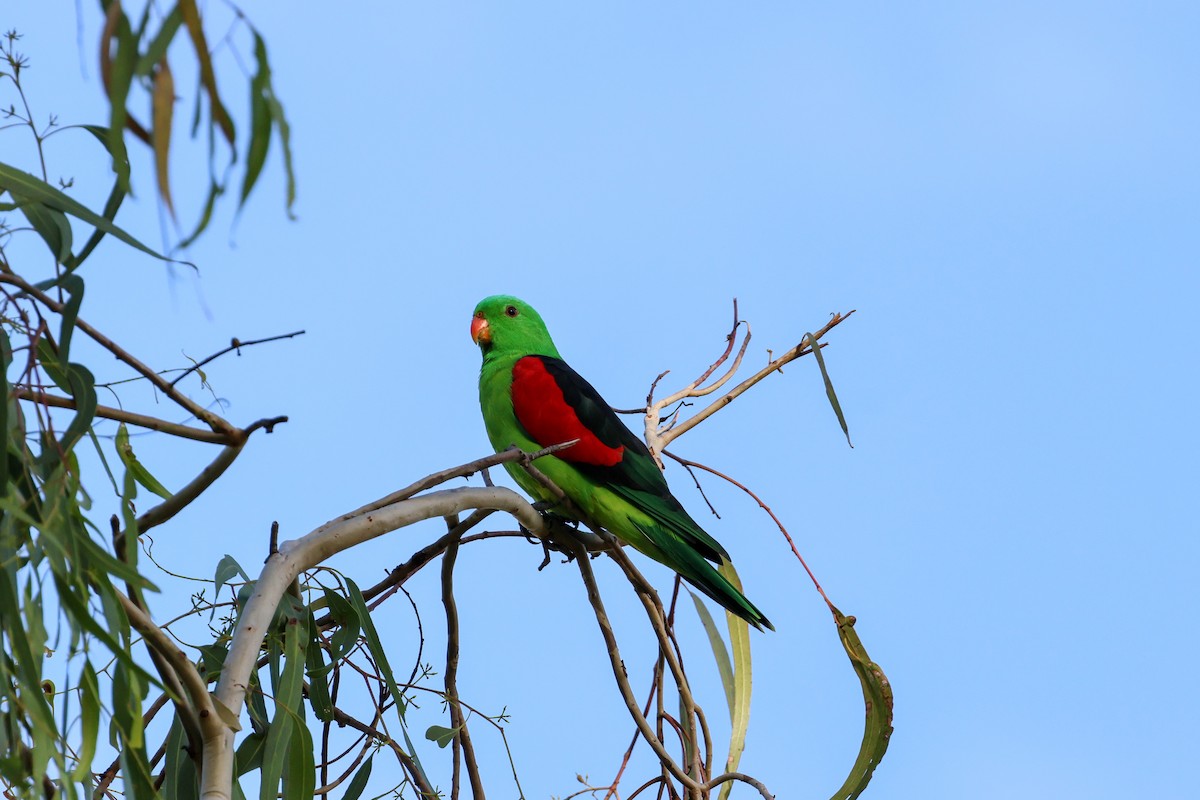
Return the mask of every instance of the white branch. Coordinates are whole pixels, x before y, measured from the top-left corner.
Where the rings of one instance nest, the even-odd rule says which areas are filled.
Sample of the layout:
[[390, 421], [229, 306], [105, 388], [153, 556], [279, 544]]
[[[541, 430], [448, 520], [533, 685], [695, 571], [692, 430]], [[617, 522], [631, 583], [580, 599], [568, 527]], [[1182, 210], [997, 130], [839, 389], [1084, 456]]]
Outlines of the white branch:
[[[301, 573], [322, 563], [333, 555], [379, 536], [426, 519], [441, 517], [471, 509], [492, 509], [508, 512], [523, 526], [538, 535], [545, 529], [542, 517], [528, 502], [511, 490], [501, 487], [481, 487], [443, 490], [394, 503], [368, 513], [322, 526], [301, 538], [281, 543], [277, 552], [270, 555], [255, 585], [254, 591], [239, 619], [216, 692], [216, 700], [236, 718], [241, 715], [250, 678], [267, 631], [280, 601], [290, 585]], [[205, 736], [202, 766], [202, 797], [206, 800], [231, 800], [236, 732], [226, 725], [219, 736]]]

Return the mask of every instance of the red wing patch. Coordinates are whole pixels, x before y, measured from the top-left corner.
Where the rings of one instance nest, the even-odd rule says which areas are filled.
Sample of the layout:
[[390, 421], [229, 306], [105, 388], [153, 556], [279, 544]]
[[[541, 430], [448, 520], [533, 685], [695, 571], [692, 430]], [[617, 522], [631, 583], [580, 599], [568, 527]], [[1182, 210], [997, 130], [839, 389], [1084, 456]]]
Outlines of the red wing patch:
[[512, 396], [514, 411], [519, 422], [535, 441], [545, 446], [578, 439], [578, 443], [554, 454], [563, 460], [602, 466], [613, 466], [622, 460], [625, 446], [609, 447], [585, 426], [571, 406], [565, 401], [562, 389], [538, 356], [526, 356], [516, 362], [513, 369]]

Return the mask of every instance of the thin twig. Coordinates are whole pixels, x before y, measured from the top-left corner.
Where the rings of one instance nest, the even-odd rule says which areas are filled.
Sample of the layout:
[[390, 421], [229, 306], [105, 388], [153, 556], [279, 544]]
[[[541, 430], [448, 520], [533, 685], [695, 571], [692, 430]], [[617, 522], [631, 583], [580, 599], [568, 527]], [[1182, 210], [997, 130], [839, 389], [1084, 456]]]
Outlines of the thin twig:
[[682, 458], [664, 450], [663, 454], [684, 465], [701, 469], [722, 478], [740, 489], [748, 495], [770, 516], [786, 539], [794, 555], [800, 562], [819, 593], [832, 611], [835, 607], [825, 593], [819, 582], [799, 551], [793, 539], [782, 522], [773, 511], [759, 496], [746, 486], [728, 475], [709, 466]]
[[195, 363], [186, 369], [169, 384], [173, 386], [177, 384], [191, 373], [200, 370], [203, 366], [232, 351], [237, 350], [240, 357], [240, 348], [291, 338], [305, 334], [305, 330], [253, 340], [242, 341], [235, 337], [231, 340], [231, 345]]
[[[121, 422], [183, 438], [214, 444], [230, 444], [234, 441], [229, 435], [212, 430], [206, 430], [164, 420], [154, 417], [107, 406], [97, 405], [94, 412], [95, 416]], [[77, 409], [77, 402], [72, 398], [54, 395], [27, 387], [15, 386], [10, 391], [13, 396], [19, 399], [28, 400], [42, 405], [70, 409]]]
[[[845, 314], [835, 313], [827, 324], [810, 336], [806, 335], [803, 341], [736, 386], [688, 419], [659, 435], [659, 448], [664, 449], [675, 439], [726, 406], [751, 387], [786, 364], [811, 352], [813, 342], [817, 342], [827, 333], [839, 324], [849, 318], [856, 311], [852, 310]], [[652, 448], [652, 452], [660, 452]]]
[[[473, 799], [483, 800], [485, 794], [466, 720], [458, 701], [459, 695], [456, 682], [459, 656], [459, 625], [457, 609], [453, 593], [453, 570], [459, 547], [458, 539], [454, 538], [447, 547], [443, 559], [441, 575], [442, 583], [442, 598], [445, 609], [447, 629], [447, 646], [444, 682], [446, 699], [449, 706], [452, 727], [455, 731], [454, 743], [461, 746], [461, 752], [471, 785]], [[459, 785], [459, 761], [455, 753], [451, 799], [457, 800]], [[451, 530], [458, 528], [456, 517], [450, 526]]]

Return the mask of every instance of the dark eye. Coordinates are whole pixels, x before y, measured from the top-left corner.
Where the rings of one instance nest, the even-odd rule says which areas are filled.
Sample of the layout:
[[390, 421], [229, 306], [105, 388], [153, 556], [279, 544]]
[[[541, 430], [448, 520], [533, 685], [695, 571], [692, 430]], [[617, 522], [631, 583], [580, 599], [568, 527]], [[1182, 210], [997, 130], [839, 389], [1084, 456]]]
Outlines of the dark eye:
[[517, 308], [512, 305], [508, 305], [505, 310], [506, 315], [510, 317], [516, 317], [519, 312]]

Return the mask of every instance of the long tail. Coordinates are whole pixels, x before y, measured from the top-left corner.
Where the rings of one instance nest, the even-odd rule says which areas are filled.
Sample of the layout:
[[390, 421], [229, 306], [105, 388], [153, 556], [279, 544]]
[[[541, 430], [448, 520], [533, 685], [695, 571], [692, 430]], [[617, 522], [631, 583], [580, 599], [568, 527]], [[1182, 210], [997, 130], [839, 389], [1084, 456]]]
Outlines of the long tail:
[[679, 573], [689, 583], [730, 612], [743, 619], [760, 631], [764, 628], [775, 630], [773, 625], [764, 614], [721, 574], [697, 551], [678, 541], [674, 547], [662, 548], [663, 536], [645, 526], [634, 523], [640, 532], [651, 542], [658, 546], [660, 554], [651, 553], [647, 554]]

